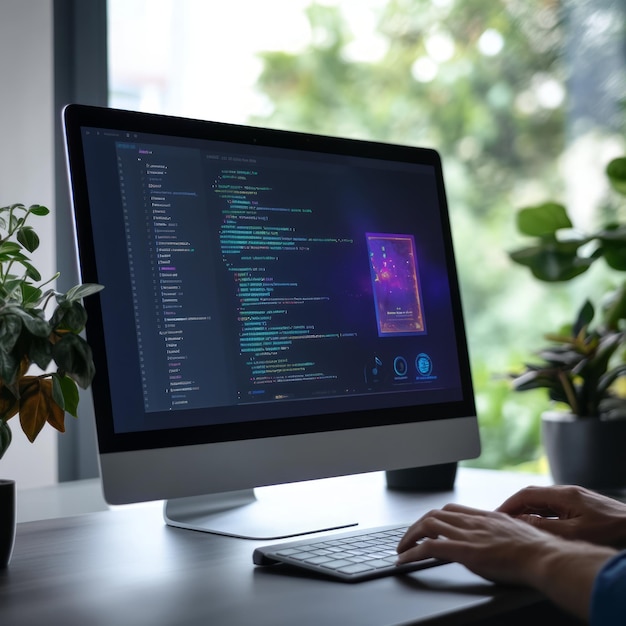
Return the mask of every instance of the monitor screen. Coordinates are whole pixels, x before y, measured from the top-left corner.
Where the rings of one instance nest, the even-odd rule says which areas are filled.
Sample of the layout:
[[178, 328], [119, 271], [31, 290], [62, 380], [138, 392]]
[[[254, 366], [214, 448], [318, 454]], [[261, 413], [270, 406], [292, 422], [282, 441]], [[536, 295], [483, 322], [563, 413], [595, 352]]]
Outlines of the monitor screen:
[[98, 370], [92, 386], [103, 484], [107, 500], [113, 503], [198, 496], [330, 476], [441, 463], [477, 456], [479, 444], [468, 354], [440, 158], [434, 150], [326, 137], [70, 104], [63, 113], [82, 282], [102, 283], [104, 291], [84, 301], [90, 318], [86, 330]]

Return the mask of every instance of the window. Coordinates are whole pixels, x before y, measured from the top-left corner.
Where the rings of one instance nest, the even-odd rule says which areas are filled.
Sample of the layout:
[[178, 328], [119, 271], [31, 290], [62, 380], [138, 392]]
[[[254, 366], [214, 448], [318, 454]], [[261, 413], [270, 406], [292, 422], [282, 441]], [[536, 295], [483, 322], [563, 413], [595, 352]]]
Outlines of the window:
[[605, 196], [603, 166], [624, 149], [624, 115], [621, 102], [626, 91], [623, 23], [626, 9], [617, 0], [496, 0], [488, 3], [471, 0], [278, 0], [213, 3], [190, 0], [108, 0], [110, 106], [208, 119], [435, 147], [442, 153], [447, 179], [484, 446], [480, 464], [491, 468], [516, 465], [540, 459], [538, 416], [546, 402], [543, 394], [511, 394], [505, 379], [541, 342], [544, 333], [568, 320], [584, 294], [612, 277], [597, 273], [562, 286], [537, 284], [523, 269], [512, 265], [506, 252], [518, 244], [514, 221], [515, 209], [553, 197], [566, 201], [581, 226], [593, 221]]

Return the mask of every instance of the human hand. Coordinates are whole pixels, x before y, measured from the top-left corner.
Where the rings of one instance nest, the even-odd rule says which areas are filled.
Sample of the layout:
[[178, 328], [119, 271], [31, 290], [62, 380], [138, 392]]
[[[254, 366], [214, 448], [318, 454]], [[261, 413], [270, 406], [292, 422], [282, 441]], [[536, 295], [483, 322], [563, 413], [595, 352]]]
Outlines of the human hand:
[[596, 576], [605, 563], [616, 554], [616, 550], [579, 541], [571, 541], [555, 536], [521, 520], [498, 511], [492, 512], [451, 504], [440, 510], [431, 511], [411, 526], [398, 545], [398, 563], [434, 558], [461, 563], [471, 571], [494, 582], [531, 586], [544, 594], [563, 609], [584, 620], [588, 618], [591, 594]]
[[398, 545], [398, 564], [432, 557], [448, 561], [459, 562], [475, 573], [492, 581], [516, 584], [531, 584], [534, 566], [555, 541], [554, 537], [526, 523], [499, 512], [484, 511], [455, 504], [448, 504], [442, 509], [429, 512], [411, 526]]
[[535, 527], [568, 539], [579, 539], [602, 545], [617, 547], [626, 546], [626, 504], [578, 486], [553, 486], [549, 487], [528, 487], [516, 493], [499, 506], [497, 510], [527, 522]]

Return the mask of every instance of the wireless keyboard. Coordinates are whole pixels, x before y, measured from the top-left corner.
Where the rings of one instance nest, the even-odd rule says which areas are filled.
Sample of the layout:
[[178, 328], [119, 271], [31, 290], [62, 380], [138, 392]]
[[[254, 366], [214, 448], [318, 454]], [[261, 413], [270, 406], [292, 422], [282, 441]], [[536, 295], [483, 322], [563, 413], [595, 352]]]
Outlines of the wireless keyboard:
[[404, 573], [441, 565], [444, 561], [433, 559], [399, 565], [395, 565], [397, 558], [396, 546], [408, 527], [407, 525], [396, 525], [360, 530], [356, 530], [332, 536], [302, 539], [290, 542], [270, 545], [254, 549], [253, 561], [256, 565], [265, 566], [282, 563], [305, 569], [346, 582], [356, 582], [379, 577]]

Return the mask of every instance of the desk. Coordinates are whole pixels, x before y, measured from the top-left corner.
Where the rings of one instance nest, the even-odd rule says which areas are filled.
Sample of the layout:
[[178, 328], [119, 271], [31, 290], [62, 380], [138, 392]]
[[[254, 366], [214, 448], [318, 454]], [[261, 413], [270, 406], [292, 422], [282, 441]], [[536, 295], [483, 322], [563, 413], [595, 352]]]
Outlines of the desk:
[[[254, 625], [259, 626], [357, 624], [364, 626], [386, 624], [465, 624], [512, 613], [541, 603], [541, 598], [530, 590], [503, 588], [490, 584], [455, 563], [401, 577], [392, 577], [351, 585], [304, 575], [287, 574], [279, 568], [255, 568], [251, 561], [252, 550], [260, 542], [241, 540], [172, 528], [163, 524], [159, 502], [69, 517], [19, 523], [12, 563], [0, 576], [0, 621], [8, 626], [31, 626], [57, 624], [67, 626]], [[400, 521], [411, 521], [424, 512], [452, 500], [470, 505], [493, 508], [514, 491], [530, 482], [528, 476], [461, 468], [454, 492], [416, 495], [390, 491], [385, 488], [384, 474], [369, 474], [281, 487], [287, 489], [310, 490], [310, 497], [327, 494], [331, 505], [348, 507], [368, 526]]]

